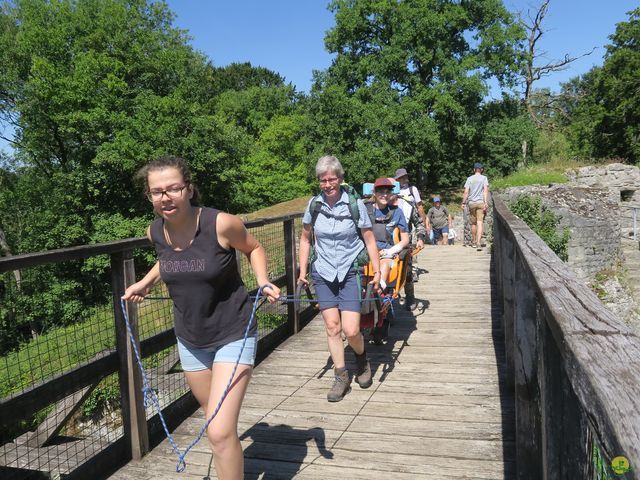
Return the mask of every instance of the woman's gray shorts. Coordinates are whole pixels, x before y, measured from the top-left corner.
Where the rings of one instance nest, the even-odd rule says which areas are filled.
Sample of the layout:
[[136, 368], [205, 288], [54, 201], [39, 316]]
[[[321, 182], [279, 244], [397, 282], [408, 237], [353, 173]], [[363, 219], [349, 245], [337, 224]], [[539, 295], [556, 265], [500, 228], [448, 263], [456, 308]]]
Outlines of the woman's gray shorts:
[[322, 278], [312, 266], [311, 273], [311, 277], [317, 296], [320, 310], [338, 307], [342, 311], [360, 312], [361, 308], [361, 293], [358, 287], [358, 280], [356, 271], [354, 267], [350, 268], [342, 282], [338, 282], [336, 278], [332, 281], [328, 281]]

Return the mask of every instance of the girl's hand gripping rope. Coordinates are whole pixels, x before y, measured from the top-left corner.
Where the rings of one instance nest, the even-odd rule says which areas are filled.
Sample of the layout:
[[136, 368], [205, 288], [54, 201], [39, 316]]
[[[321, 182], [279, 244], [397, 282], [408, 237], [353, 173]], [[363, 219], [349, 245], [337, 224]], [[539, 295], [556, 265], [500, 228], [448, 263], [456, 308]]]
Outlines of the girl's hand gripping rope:
[[124, 295], [120, 298], [123, 300], [132, 302], [137, 303], [141, 303], [144, 299], [150, 292], [151, 288], [142, 281], [135, 283], [131, 285], [126, 289]]

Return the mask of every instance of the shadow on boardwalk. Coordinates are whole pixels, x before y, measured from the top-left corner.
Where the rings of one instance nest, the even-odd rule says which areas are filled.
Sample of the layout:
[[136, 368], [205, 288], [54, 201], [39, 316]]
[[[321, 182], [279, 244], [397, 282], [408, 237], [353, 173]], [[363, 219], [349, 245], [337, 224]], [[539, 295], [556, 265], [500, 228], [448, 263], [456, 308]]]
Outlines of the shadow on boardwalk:
[[[329, 459], [333, 459], [333, 453], [327, 449], [324, 429], [318, 427], [307, 429], [295, 428], [287, 424], [271, 425], [265, 422], [260, 422], [249, 429], [240, 437], [242, 441], [250, 439], [254, 442], [244, 449], [245, 457], [251, 465], [246, 469], [245, 480], [288, 479], [293, 478], [300, 469], [309, 454], [307, 444], [312, 440], [320, 456]], [[281, 452], [285, 452], [286, 467], [274, 473], [272, 462], [262, 467], [257, 459], [274, 460], [274, 443]]]

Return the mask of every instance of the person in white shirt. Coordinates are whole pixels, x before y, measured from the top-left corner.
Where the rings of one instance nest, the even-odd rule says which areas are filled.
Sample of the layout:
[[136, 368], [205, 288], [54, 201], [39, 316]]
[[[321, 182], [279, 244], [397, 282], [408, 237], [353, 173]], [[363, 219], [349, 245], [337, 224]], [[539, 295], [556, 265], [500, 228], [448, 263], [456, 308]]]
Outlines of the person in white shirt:
[[410, 183], [408, 173], [405, 168], [400, 168], [396, 170], [394, 178], [400, 185], [400, 196], [407, 198], [415, 203], [416, 207], [428, 233], [430, 230], [430, 226], [429, 221], [426, 216], [422, 200], [419, 192], [416, 186]]

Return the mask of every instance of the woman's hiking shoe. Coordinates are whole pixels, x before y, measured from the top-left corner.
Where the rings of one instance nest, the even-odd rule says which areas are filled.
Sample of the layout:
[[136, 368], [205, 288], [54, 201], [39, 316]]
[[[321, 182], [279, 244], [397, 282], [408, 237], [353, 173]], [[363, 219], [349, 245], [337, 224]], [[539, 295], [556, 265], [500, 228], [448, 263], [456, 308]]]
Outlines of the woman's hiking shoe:
[[335, 380], [333, 385], [327, 395], [327, 400], [330, 402], [337, 402], [343, 399], [345, 395], [351, 391], [350, 382], [348, 372], [345, 368], [340, 369], [334, 369], [335, 376]]
[[355, 354], [357, 370], [355, 379], [361, 388], [369, 388], [372, 384], [372, 374], [366, 351], [359, 355]]

